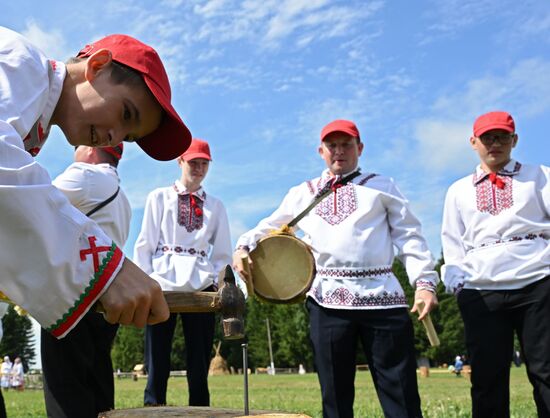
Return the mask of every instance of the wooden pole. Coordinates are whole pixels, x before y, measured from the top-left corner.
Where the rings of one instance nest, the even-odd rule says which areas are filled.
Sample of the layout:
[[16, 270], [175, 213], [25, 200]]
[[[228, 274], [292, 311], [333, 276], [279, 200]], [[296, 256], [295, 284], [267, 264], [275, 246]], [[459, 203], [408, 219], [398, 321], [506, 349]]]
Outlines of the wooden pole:
[[273, 357], [272, 350], [272, 345], [271, 340], [270, 329], [269, 318], [266, 318], [267, 331], [268, 339], [268, 344], [270, 357], [271, 369], [271, 374], [274, 375], [275, 375], [275, 370]]

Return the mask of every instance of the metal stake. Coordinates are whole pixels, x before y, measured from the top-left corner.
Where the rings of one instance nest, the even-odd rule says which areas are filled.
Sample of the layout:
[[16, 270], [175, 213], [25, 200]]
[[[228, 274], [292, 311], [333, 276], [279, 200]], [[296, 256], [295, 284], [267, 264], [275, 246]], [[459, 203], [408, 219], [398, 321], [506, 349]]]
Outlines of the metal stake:
[[243, 355], [243, 362], [244, 384], [244, 415], [247, 416], [249, 415], [249, 408], [248, 385], [248, 371], [247, 348], [247, 343], [243, 343], [242, 345], [241, 343]]

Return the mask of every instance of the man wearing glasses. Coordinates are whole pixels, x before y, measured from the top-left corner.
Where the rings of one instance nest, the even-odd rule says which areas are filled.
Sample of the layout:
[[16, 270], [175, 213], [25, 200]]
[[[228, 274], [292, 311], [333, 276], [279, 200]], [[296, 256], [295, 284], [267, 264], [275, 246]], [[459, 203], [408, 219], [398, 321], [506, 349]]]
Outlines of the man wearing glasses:
[[534, 397], [539, 417], [550, 417], [550, 167], [523, 164], [511, 158], [512, 150], [518, 143], [514, 120], [510, 114], [498, 111], [484, 114], [475, 121], [470, 144], [479, 155], [480, 163], [473, 173], [451, 185], [446, 196], [442, 228], [442, 241], [445, 263], [440, 272], [447, 289], [455, 294], [465, 326], [466, 341], [472, 372], [471, 377], [472, 417], [509, 417], [509, 373], [514, 347], [514, 331], [518, 337], [526, 364], [529, 378], [534, 388]]

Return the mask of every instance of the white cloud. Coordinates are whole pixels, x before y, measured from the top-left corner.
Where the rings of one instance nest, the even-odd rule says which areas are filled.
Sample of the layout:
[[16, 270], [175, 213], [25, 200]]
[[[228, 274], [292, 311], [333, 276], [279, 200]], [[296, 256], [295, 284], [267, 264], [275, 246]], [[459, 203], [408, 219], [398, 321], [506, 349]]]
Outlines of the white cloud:
[[229, 208], [233, 214], [238, 214], [238, 218], [245, 219], [248, 217], [271, 211], [278, 207], [281, 201], [281, 196], [276, 196], [273, 194], [265, 194], [264, 191], [257, 190], [258, 194], [243, 195], [243, 196], [227, 205], [229, 211]]
[[211, 0], [206, 2], [202, 5], [195, 5], [193, 9], [194, 13], [204, 18], [210, 18], [219, 14], [224, 8], [227, 4], [227, 0]]
[[[435, 120], [425, 119], [420, 121], [416, 124], [415, 131], [415, 137], [418, 142], [418, 154], [414, 157], [421, 165], [425, 171], [439, 173], [464, 173], [471, 169], [476, 164], [477, 158], [469, 143], [469, 139], [471, 135], [471, 123], [466, 123], [447, 120]], [[410, 159], [410, 152], [408, 156]]]
[[186, 1], [184, 0], [162, 0], [162, 4], [172, 8], [176, 8], [178, 7]]
[[196, 57], [197, 61], [204, 62], [213, 60], [217, 58], [220, 58], [223, 54], [221, 50], [213, 48], [211, 48], [207, 50], [203, 52], [202, 52]]
[[466, 84], [463, 92], [442, 96], [435, 102], [434, 111], [447, 115], [456, 114], [456, 109], [461, 109], [464, 117], [472, 119], [474, 116], [489, 110], [498, 108], [527, 116], [535, 116], [550, 110], [550, 61], [540, 58], [533, 58], [519, 61], [512, 65], [507, 73], [500, 75], [490, 75], [472, 80]]
[[436, 99], [433, 108], [433, 117], [418, 119], [413, 125], [418, 148], [417, 157], [430, 172], [439, 173], [466, 173], [477, 163], [478, 157], [470, 146], [468, 140], [472, 133], [472, 125], [476, 116], [491, 110], [506, 110], [512, 113], [518, 121], [545, 114], [550, 110], [550, 62], [538, 57], [517, 62], [508, 72], [500, 75], [489, 75], [469, 81], [461, 91], [443, 95]]
[[302, 48], [312, 43], [316, 39], [326, 39], [350, 34], [356, 30], [359, 25], [365, 26], [369, 19], [382, 8], [384, 3], [380, 1], [374, 1], [367, 4], [348, 6], [336, 6], [328, 1], [322, 0], [313, 1], [309, 0], [288, 0], [280, 4], [267, 23], [267, 30], [264, 37], [267, 46], [275, 46], [284, 39], [289, 38], [291, 34], [298, 33], [295, 47]]
[[441, 34], [454, 35], [464, 28], [473, 24], [480, 24], [493, 17], [498, 15], [502, 16], [502, 11], [508, 9], [514, 8], [516, 2], [512, 0], [431, 0], [432, 6], [424, 15], [434, 23], [428, 25], [428, 32]]
[[59, 60], [65, 60], [74, 55], [74, 52], [68, 48], [66, 40], [60, 30], [53, 30], [49, 32], [42, 29], [34, 19], [31, 19], [26, 22], [26, 29], [21, 33], [46, 54], [46, 56]]

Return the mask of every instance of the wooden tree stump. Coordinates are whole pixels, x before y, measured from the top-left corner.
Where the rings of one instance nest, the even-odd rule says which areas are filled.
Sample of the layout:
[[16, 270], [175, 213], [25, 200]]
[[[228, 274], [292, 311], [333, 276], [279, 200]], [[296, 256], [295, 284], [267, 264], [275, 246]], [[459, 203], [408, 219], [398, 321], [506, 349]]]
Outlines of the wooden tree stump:
[[[172, 407], [165, 406], [161, 407], [148, 407], [113, 410], [98, 414], [98, 418], [182, 418], [186, 417], [201, 418], [239, 418], [244, 417], [243, 410], [205, 407]], [[279, 418], [312, 418], [303, 414], [296, 414], [270, 411], [252, 410], [248, 416], [268, 417]]]

